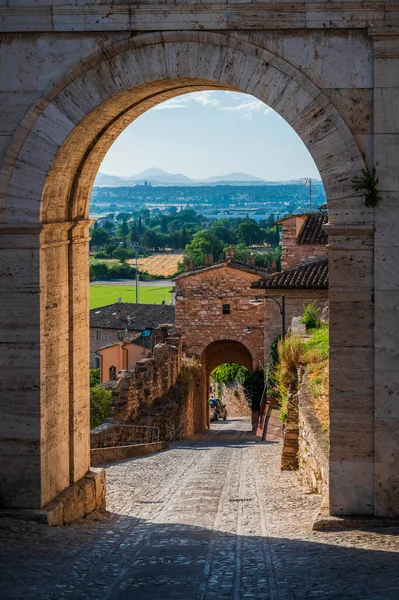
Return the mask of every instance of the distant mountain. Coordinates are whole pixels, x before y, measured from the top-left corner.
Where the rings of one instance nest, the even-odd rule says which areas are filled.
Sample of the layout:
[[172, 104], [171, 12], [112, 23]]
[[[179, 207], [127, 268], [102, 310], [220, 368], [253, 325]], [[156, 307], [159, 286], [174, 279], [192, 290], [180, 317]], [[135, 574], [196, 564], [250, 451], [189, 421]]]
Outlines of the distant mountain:
[[185, 184], [190, 185], [195, 182], [190, 178], [182, 174], [171, 174], [157, 168], [152, 168], [141, 172], [136, 175], [128, 177], [128, 180], [136, 183], [145, 181], [152, 182], [159, 184], [183, 185]]
[[142, 185], [146, 182], [150, 182], [154, 186], [174, 186], [185, 185], [189, 186], [196, 185], [214, 185], [218, 183], [229, 184], [244, 183], [266, 184], [264, 179], [243, 173], [233, 173], [225, 175], [210, 177], [206, 179], [192, 179], [183, 174], [171, 174], [157, 168], [151, 168], [132, 176], [115, 176], [102, 173], [98, 173], [94, 185], [96, 187], [126, 187], [138, 185]]
[[243, 173], [238, 172], [234, 172], [226, 175], [217, 176], [206, 178], [203, 183], [229, 182], [250, 182], [255, 181], [265, 183], [265, 180], [261, 178]]

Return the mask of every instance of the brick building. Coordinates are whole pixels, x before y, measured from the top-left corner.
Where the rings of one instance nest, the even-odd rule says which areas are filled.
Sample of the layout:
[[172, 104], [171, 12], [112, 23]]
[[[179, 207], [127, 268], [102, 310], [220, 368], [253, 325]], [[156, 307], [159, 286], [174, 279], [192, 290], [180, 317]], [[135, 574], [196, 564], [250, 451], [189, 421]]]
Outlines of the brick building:
[[[264, 277], [255, 282], [251, 286], [253, 293], [262, 297], [270, 295], [279, 299], [280, 295], [285, 295], [285, 313], [286, 329], [290, 326], [292, 318], [303, 314], [303, 305], [316, 301], [319, 307], [323, 308], [328, 301], [328, 256], [309, 261], [278, 273]], [[258, 309], [264, 312], [266, 345], [269, 348], [281, 331], [281, 319], [278, 305], [274, 302], [266, 299], [263, 306]]]
[[[287, 331], [293, 317], [302, 316], [304, 305], [316, 301], [323, 308], [328, 300], [328, 278], [327, 237], [322, 228], [327, 219], [326, 213], [307, 213], [283, 218], [276, 223], [282, 226], [282, 254], [284, 269], [281, 273], [271, 274], [262, 269], [235, 261], [234, 258], [179, 275], [174, 279], [176, 303], [176, 325], [181, 331], [187, 354], [199, 356], [208, 376], [212, 366], [226, 362], [238, 362], [255, 368], [264, 364], [270, 346], [281, 331], [281, 317], [277, 303], [266, 299], [257, 305], [249, 302], [257, 295], [263, 299], [265, 295], [285, 296], [285, 322]], [[252, 328], [252, 332], [244, 332], [248, 328]]]
[[126, 341], [127, 338], [132, 338], [135, 334], [140, 335], [145, 330], [153, 330], [161, 324], [173, 324], [175, 320], [175, 306], [156, 304], [146, 304], [124, 303], [121, 302], [90, 310], [90, 368], [100, 368], [100, 358], [96, 352], [105, 346], [115, 344]]
[[221, 362], [232, 362], [231, 346], [227, 348], [227, 342], [236, 342], [235, 348], [239, 351], [239, 345], [243, 345], [242, 352], [244, 357], [245, 350], [251, 354], [254, 367], [262, 365], [264, 352], [262, 331], [255, 330], [252, 335], [244, 334], [244, 329], [250, 325], [254, 325], [263, 329], [263, 314], [248, 302], [255, 295], [250, 286], [262, 276], [267, 274], [265, 270], [231, 260], [181, 274], [174, 279], [176, 303], [176, 326], [181, 330], [183, 343], [187, 354], [201, 357], [206, 349], [212, 344], [219, 342], [226, 345], [213, 346], [213, 360], [219, 360], [215, 357], [219, 351], [227, 358]]
[[328, 238], [322, 227], [327, 223], [328, 218], [326, 212], [320, 212], [316, 213], [307, 213], [295, 215], [290, 215], [277, 220], [274, 224], [282, 226], [282, 257], [281, 262], [283, 271], [290, 268], [313, 259], [323, 257], [327, 255], [327, 246]]

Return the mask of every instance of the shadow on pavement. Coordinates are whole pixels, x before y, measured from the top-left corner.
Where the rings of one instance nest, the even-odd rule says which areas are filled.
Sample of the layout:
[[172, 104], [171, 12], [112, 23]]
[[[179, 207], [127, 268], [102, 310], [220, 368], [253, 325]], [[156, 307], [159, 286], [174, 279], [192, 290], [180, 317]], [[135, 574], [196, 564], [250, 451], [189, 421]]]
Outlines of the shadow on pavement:
[[91, 518], [62, 529], [4, 519], [0, 521], [1, 576], [0, 593], [1, 600], [61, 600], [66, 598], [92, 600], [103, 599], [114, 600], [248, 600], [301, 600], [315, 598], [338, 600], [397, 600], [399, 596], [398, 553], [391, 550], [395, 533], [392, 529], [371, 541], [364, 532], [357, 532], [359, 546], [371, 544], [374, 548], [352, 547], [343, 535], [308, 532], [308, 540], [302, 541], [286, 538], [268, 538], [257, 536], [237, 536], [188, 524], [154, 523], [124, 515], [111, 515], [96, 522]]

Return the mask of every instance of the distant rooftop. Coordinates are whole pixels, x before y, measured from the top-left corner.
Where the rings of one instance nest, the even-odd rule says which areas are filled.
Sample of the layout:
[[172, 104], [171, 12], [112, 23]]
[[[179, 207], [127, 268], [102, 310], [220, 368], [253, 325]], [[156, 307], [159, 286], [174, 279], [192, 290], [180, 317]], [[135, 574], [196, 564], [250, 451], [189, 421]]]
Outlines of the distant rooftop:
[[252, 284], [250, 288], [257, 289], [274, 289], [278, 288], [301, 289], [328, 289], [328, 256], [315, 260], [299, 265], [278, 273], [264, 277]]
[[192, 270], [181, 274], [175, 277], [172, 281], [177, 281], [185, 277], [191, 276], [203, 272], [217, 269], [223, 267], [227, 267], [231, 268], [236, 269], [257, 275], [265, 275], [268, 273], [266, 269], [258, 267], [252, 265], [248, 265], [244, 263], [229, 259], [231, 260], [226, 260]]
[[294, 217], [306, 217], [306, 218], [298, 235], [297, 240], [297, 244], [306, 244], [313, 245], [317, 244], [324, 245], [328, 244], [328, 236], [321, 227], [328, 222], [328, 217], [327, 213], [319, 212], [314, 212], [310, 213], [294, 214], [282, 218], [276, 221], [274, 225], [282, 225], [284, 221]]
[[313, 213], [308, 215], [306, 220], [302, 227], [297, 239], [298, 244], [321, 244], [326, 245], [328, 242], [328, 236], [321, 227], [328, 222], [328, 215], [324, 213]]
[[121, 302], [90, 310], [90, 327], [94, 328], [125, 329], [133, 331], [142, 331], [145, 329], [154, 329], [161, 324], [171, 323], [172, 325], [175, 321], [175, 307], [171, 305], [125, 303]]

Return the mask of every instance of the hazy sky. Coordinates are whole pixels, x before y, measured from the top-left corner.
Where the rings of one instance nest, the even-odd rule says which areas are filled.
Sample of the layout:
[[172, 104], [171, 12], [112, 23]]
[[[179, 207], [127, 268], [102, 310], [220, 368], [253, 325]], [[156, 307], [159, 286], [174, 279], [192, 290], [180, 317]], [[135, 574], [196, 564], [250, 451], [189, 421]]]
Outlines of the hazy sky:
[[102, 173], [117, 175], [133, 175], [148, 168], [157, 167], [171, 173], [182, 173], [193, 178], [203, 178], [240, 171], [269, 180], [286, 180], [307, 177], [320, 178], [315, 164], [308, 151], [296, 133], [277, 113], [254, 97], [239, 93], [223, 91], [206, 91], [186, 94], [163, 103], [145, 113], [136, 120], [120, 135], [107, 154], [100, 169]]

